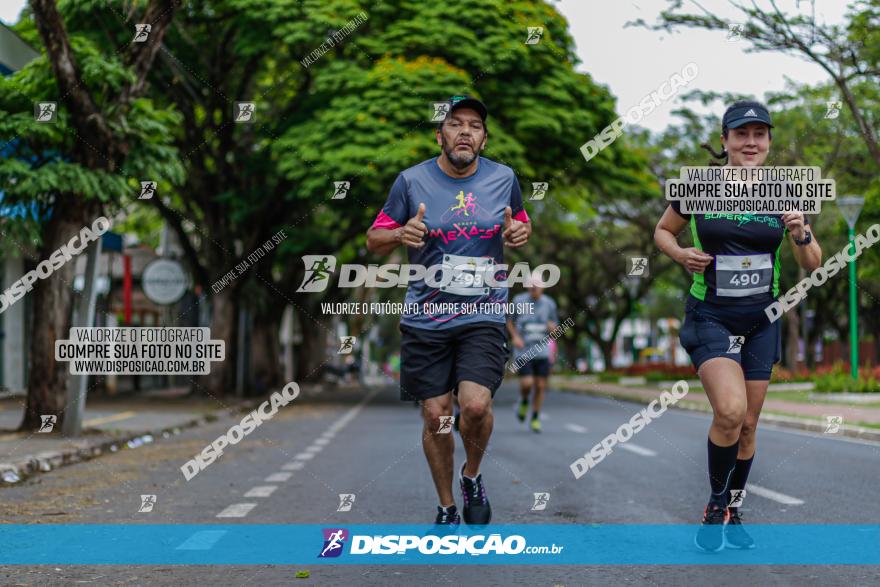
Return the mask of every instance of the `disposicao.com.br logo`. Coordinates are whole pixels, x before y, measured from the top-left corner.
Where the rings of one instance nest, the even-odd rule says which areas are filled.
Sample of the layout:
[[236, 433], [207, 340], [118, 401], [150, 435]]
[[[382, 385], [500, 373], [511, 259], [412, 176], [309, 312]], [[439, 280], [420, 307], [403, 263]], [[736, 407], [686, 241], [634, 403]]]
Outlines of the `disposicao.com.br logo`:
[[513, 534], [503, 537], [500, 533], [468, 535], [451, 534], [439, 536], [430, 534], [422, 535], [389, 534], [385, 535], [349, 535], [348, 530], [341, 528], [323, 529], [323, 546], [317, 558], [337, 557], [342, 554], [346, 540], [350, 542], [349, 555], [469, 555], [473, 556], [488, 555], [551, 554], [560, 554], [564, 547], [555, 545], [529, 546], [524, 535]]
[[[519, 262], [510, 267], [506, 264], [494, 264], [490, 258], [461, 257], [453, 255], [445, 255], [443, 263], [430, 266], [415, 264], [390, 264], [378, 265], [344, 264], [339, 267], [339, 278], [336, 286], [342, 288], [375, 287], [380, 288], [405, 287], [410, 283], [424, 280], [425, 284], [433, 288], [469, 288], [527, 286], [533, 277], [537, 277], [548, 288], [559, 282], [561, 272], [558, 266], [551, 264], [540, 264], [532, 270], [526, 262]], [[302, 259], [305, 267], [305, 274], [297, 292], [311, 293], [325, 291], [337, 266], [336, 259], [333, 255], [303, 255]]]

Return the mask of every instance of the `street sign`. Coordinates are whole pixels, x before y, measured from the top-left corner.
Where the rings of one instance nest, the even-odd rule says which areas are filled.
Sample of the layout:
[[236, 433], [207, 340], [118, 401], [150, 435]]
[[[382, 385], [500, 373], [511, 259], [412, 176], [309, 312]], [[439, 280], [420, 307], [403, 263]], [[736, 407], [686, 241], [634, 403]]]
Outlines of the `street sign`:
[[189, 279], [182, 265], [176, 261], [168, 259], [159, 259], [150, 263], [144, 270], [141, 281], [142, 290], [148, 299], [159, 305], [169, 305], [178, 302], [186, 291], [189, 285]]

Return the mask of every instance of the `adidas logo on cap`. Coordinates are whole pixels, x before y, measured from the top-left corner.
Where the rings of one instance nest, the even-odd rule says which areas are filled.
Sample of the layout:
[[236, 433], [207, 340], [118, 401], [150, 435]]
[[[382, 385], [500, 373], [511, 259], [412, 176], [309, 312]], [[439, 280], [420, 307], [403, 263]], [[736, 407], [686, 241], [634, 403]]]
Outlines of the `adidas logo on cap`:
[[744, 115], [744, 117], [757, 117], [757, 115], [754, 109], [749, 109]]

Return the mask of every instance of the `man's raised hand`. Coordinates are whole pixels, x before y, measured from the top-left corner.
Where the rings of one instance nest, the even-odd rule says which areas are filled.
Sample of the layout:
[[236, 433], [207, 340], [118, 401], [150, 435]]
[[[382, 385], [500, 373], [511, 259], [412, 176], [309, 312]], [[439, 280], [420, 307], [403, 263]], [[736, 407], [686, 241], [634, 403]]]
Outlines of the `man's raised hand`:
[[503, 237], [505, 245], [514, 248], [524, 245], [528, 240], [530, 234], [530, 230], [528, 223], [524, 223], [513, 219], [511, 207], [507, 206], [504, 211], [504, 226]]
[[404, 245], [416, 248], [421, 248], [425, 244], [423, 240], [428, 231], [427, 227], [422, 221], [426, 210], [425, 203], [420, 203], [417, 213], [414, 217], [410, 218], [408, 222], [401, 229], [400, 236], [400, 240]]

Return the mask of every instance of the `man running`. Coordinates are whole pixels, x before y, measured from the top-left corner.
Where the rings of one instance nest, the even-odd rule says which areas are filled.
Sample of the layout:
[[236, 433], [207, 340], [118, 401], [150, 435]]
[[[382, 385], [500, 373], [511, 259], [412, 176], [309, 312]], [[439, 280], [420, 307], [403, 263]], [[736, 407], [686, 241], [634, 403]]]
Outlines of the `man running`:
[[[514, 347], [514, 362], [527, 355], [531, 358], [519, 368], [521, 400], [517, 412], [518, 419], [523, 423], [528, 413], [529, 397], [534, 389], [530, 427], [533, 432], [538, 433], [542, 430], [539, 415], [543, 401], [550, 369], [550, 347], [545, 339], [558, 325], [556, 302], [543, 293], [544, 285], [538, 278], [532, 277], [529, 290], [514, 297], [513, 301], [515, 312], [508, 318], [507, 325]], [[519, 311], [522, 307], [530, 310]]]
[[[711, 492], [695, 542], [702, 551], [718, 551], [727, 546], [740, 549], [754, 547], [754, 540], [743, 530], [739, 508], [755, 452], [756, 428], [774, 364], [780, 359], [781, 321], [770, 322], [763, 309], [779, 295], [780, 250], [788, 235], [797, 263], [809, 272], [821, 265], [821, 249], [809, 230], [809, 224], [801, 212], [781, 214], [683, 214], [677, 201], [666, 209], [655, 230], [654, 240], [664, 253], [693, 273], [693, 282], [685, 307], [685, 318], [679, 338], [697, 370], [714, 412], [708, 438], [708, 464]], [[763, 165], [770, 151], [772, 125], [766, 106], [754, 101], [738, 101], [727, 108], [722, 119], [722, 154], [716, 156], [730, 166], [754, 167]], [[683, 248], [677, 243], [677, 235], [690, 225], [695, 247]]]
[[[401, 316], [401, 399], [421, 401], [424, 425], [423, 446], [440, 502], [435, 523], [454, 525], [461, 523], [452, 494], [454, 435], [440, 428], [452, 413], [454, 392], [461, 407], [460, 430], [467, 458], [459, 471], [459, 482], [463, 497], [463, 515], [467, 524], [487, 524], [491, 519], [491, 508], [480, 472], [480, 464], [493, 428], [492, 399], [502, 380], [507, 353], [503, 308], [497, 313], [442, 313], [430, 307], [439, 304], [507, 303], [507, 287], [489, 287], [482, 276], [490, 273], [501, 283], [505, 277], [493, 267], [503, 262], [503, 246], [519, 247], [527, 243], [531, 230], [516, 177], [510, 168], [479, 156], [487, 143], [486, 108], [481, 101], [461, 95], [451, 99], [450, 108], [436, 132], [440, 155], [403, 171], [394, 182], [385, 205], [366, 235], [369, 251], [385, 256], [402, 244], [407, 246], [409, 264], [466, 269], [453, 283], [432, 287], [423, 280], [409, 282], [405, 303], [418, 305], [420, 312]], [[450, 214], [459, 194], [470, 194], [469, 216]]]

